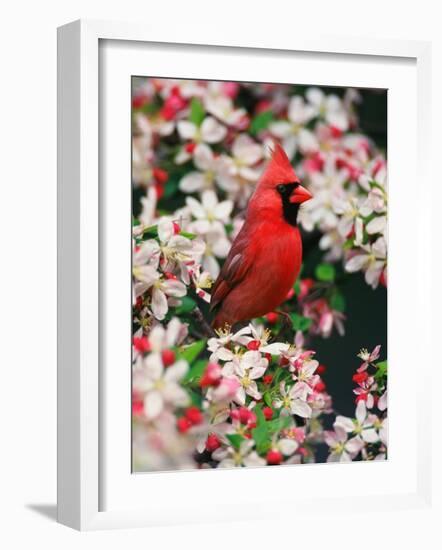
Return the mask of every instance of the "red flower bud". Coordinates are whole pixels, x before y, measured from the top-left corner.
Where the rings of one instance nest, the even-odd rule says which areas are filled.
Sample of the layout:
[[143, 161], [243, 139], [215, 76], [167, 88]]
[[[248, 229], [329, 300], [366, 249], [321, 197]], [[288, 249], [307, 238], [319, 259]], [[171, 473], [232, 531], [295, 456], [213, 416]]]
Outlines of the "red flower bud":
[[163, 184], [167, 181], [169, 177], [168, 172], [163, 169], [156, 167], [154, 168], [153, 169], [153, 175], [155, 179], [159, 184]]
[[271, 407], [264, 407], [262, 411], [266, 420], [271, 420], [273, 416], [273, 411]]
[[151, 349], [151, 347], [149, 341], [146, 336], [141, 336], [143, 337], [133, 337], [133, 345], [138, 352], [143, 353], [148, 353]]
[[156, 195], [158, 200], [162, 198], [164, 194], [164, 187], [162, 184], [156, 183], [155, 185], [155, 189]]
[[148, 98], [146, 96], [142, 95], [138, 95], [138, 96], [133, 97], [132, 101], [132, 105], [133, 109], [140, 109], [148, 102]]
[[177, 419], [177, 428], [180, 433], [185, 433], [189, 430], [192, 425], [190, 421], [185, 417], [181, 417]]
[[315, 372], [320, 375], [324, 374], [325, 370], [326, 372], [326, 367], [322, 364], [318, 366]]
[[214, 363], [208, 363], [202, 376], [198, 384], [202, 387], [217, 386], [221, 379], [221, 367]]
[[167, 367], [171, 365], [175, 362], [175, 353], [171, 350], [163, 350], [161, 355], [162, 357], [163, 364], [166, 368]]
[[275, 312], [270, 312], [265, 316], [269, 324], [274, 325], [278, 320], [278, 314]]
[[343, 132], [342, 131], [341, 129], [335, 126], [331, 125], [330, 125], [329, 129], [330, 129], [331, 136], [334, 138], [339, 138], [341, 137]]
[[353, 375], [352, 380], [357, 383], [360, 384], [367, 380], [368, 376], [368, 373], [365, 371], [361, 372], [360, 372]]
[[263, 376], [263, 380], [264, 384], [269, 385], [273, 380], [273, 375], [269, 374]]
[[248, 350], [252, 350], [254, 351], [259, 349], [260, 345], [260, 341], [258, 340], [252, 340], [247, 344], [247, 348]]
[[256, 115], [257, 114], [258, 114], [271, 109], [272, 106], [270, 101], [266, 99], [263, 99], [258, 102], [255, 108]]
[[132, 412], [133, 416], [141, 416], [144, 412], [144, 404], [143, 400], [134, 397], [132, 401]]
[[266, 457], [267, 463], [267, 464], [272, 465], [277, 465], [281, 464], [283, 458], [281, 452], [275, 449], [273, 450], [269, 450]]
[[208, 452], [212, 452], [219, 448], [221, 444], [219, 438], [214, 434], [209, 434], [206, 441], [206, 449]]
[[238, 410], [239, 415], [238, 417], [240, 422], [243, 424], [247, 425], [255, 422], [256, 421], [256, 417], [255, 413], [246, 407], [240, 407]]
[[193, 426], [201, 423], [203, 420], [203, 415], [201, 411], [198, 407], [194, 406], [192, 406], [187, 408], [185, 412], [185, 416]]
[[189, 142], [185, 144], [184, 148], [187, 153], [192, 154], [194, 151], [196, 147], [196, 143], [192, 142]]
[[335, 162], [335, 165], [338, 170], [344, 168], [345, 168], [348, 166], [348, 162], [345, 159], [341, 158], [337, 158]]
[[359, 394], [355, 399], [355, 402], [356, 404], [360, 402], [361, 401], [367, 401], [368, 395], [368, 393], [361, 393], [363, 394]]

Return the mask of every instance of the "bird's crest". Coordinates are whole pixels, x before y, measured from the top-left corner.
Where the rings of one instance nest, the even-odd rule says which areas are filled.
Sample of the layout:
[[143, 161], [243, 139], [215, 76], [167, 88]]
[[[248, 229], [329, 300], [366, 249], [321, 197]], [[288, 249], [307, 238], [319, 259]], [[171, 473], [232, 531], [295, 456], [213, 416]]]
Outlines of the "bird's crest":
[[260, 183], [263, 187], [273, 186], [277, 183], [287, 183], [298, 182], [299, 178], [297, 177], [288, 157], [283, 148], [278, 142], [275, 142], [271, 151], [271, 156], [267, 166], [261, 178]]

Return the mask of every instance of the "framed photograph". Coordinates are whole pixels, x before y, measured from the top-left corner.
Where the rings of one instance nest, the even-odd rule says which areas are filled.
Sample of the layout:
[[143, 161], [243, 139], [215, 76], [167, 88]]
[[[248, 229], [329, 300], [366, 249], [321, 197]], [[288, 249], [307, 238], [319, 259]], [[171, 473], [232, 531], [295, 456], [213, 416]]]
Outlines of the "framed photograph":
[[[182, 36], [168, 37], [136, 25], [78, 21], [60, 28], [58, 48], [59, 315], [58, 364], [58, 521], [78, 530], [276, 517], [332, 506], [338, 513], [356, 505], [362, 510], [377, 502], [377, 510], [426, 506], [430, 498], [428, 402], [414, 376], [414, 356], [425, 357], [428, 350], [431, 266], [428, 204], [432, 201], [426, 154], [428, 144], [430, 52], [428, 43], [335, 38], [320, 39], [288, 38], [274, 44], [216, 40], [208, 44]], [[421, 361], [420, 370], [429, 369], [430, 361]]]

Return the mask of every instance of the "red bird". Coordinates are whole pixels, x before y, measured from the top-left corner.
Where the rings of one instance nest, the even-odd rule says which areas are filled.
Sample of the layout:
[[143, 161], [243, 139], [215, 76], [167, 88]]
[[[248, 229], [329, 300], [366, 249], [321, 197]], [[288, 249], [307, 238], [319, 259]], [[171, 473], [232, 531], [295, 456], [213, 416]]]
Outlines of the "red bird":
[[262, 316], [274, 310], [285, 300], [299, 273], [302, 261], [302, 243], [297, 221], [299, 205], [313, 197], [308, 190], [301, 186], [286, 154], [281, 146], [277, 144], [266, 169], [260, 179], [254, 193], [249, 202], [244, 224], [232, 245], [231, 249], [213, 288], [210, 307], [216, 314], [212, 324], [213, 328], [224, 328], [226, 324], [231, 327], [238, 322], [245, 321]]

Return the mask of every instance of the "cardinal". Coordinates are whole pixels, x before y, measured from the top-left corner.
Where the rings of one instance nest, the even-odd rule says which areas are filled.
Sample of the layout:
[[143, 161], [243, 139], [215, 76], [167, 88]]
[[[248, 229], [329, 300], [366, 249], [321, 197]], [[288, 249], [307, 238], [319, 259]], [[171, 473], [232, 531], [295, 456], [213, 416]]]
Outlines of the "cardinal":
[[262, 316], [276, 309], [286, 298], [289, 291], [293, 286], [298, 276], [302, 261], [302, 241], [297, 222], [298, 212], [301, 204], [312, 198], [310, 192], [302, 186], [283, 148], [276, 143], [266, 168], [248, 204], [245, 221], [233, 244], [212, 290], [210, 308], [215, 314], [212, 326], [216, 329], [232, 328], [236, 323]]

